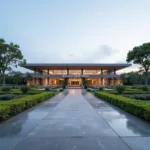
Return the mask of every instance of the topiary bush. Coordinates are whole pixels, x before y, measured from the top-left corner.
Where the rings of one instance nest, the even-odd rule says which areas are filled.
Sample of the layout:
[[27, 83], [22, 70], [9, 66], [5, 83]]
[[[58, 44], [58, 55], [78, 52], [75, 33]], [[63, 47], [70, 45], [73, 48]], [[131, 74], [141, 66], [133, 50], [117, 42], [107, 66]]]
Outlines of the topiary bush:
[[84, 88], [87, 89], [87, 85], [84, 85]]
[[23, 94], [27, 94], [30, 90], [30, 87], [28, 86], [23, 86], [19, 89], [21, 90]]
[[134, 86], [132, 86], [132, 89], [136, 89], [136, 87]]
[[8, 87], [3, 87], [2, 86], [1, 91], [5, 92], [9, 92], [12, 88], [7, 86]]
[[103, 87], [99, 87], [99, 91], [103, 91]]
[[116, 89], [119, 94], [122, 94], [125, 90], [125, 86], [119, 85], [115, 87], [117, 88]]
[[50, 91], [50, 88], [49, 87], [45, 87], [45, 91], [48, 91], [46, 92]]
[[12, 89], [19, 89], [19, 86], [12, 86]]
[[60, 89], [60, 92], [63, 92], [63, 89]]
[[148, 87], [147, 86], [143, 86], [145, 87], [142, 87], [143, 92], [144, 91], [148, 91]]
[[67, 88], [66, 87], [66, 85], [63, 85], [63, 89]]

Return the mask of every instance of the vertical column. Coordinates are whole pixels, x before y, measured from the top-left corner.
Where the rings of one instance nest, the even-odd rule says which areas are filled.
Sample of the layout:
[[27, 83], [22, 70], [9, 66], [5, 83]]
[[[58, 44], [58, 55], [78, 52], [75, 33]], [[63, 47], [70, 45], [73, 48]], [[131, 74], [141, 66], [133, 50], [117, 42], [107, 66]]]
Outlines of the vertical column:
[[[101, 77], [101, 86], [103, 86], [103, 77]], [[101, 75], [103, 75], [103, 69], [101, 69]]]
[[[116, 78], [114, 76], [114, 86], [116, 86]], [[114, 69], [114, 75], [116, 75], [116, 69]]]
[[69, 73], [69, 69], [67, 67], [67, 75], [66, 82], [66, 86], [68, 86], [69, 82], [69, 75], [68, 77]]
[[43, 85], [43, 79], [42, 74], [43, 74], [41, 70], [40, 73], [41, 76], [40, 81], [40, 85]]
[[83, 69], [81, 69], [81, 75], [83, 75]]
[[[49, 76], [48, 77], [47, 80], [47, 84], [49, 87], [50, 83], [49, 85], [50, 80]], [[47, 74], [48, 76], [49, 74], [49, 69], [47, 70]]]
[[116, 69], [114, 69], [114, 75], [116, 75]]
[[69, 75], [69, 69], [67, 67], [67, 75]]
[[116, 86], [116, 78], [114, 78], [114, 86]]
[[83, 81], [84, 83], [83, 79], [84, 81], [83, 76], [83, 69], [81, 69], [81, 85], [83, 88], [83, 83], [84, 85]]
[[36, 86], [36, 70], [35, 68], [34, 75], [35, 75], [34, 80], [34, 86]]

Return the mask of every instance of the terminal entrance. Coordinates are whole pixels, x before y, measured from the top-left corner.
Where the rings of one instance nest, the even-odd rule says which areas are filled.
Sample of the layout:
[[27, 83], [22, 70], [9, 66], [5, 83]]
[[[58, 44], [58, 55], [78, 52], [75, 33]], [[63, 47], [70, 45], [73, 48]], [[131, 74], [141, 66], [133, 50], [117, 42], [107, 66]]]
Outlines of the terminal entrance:
[[71, 79], [67, 79], [69, 80], [68, 85], [72, 87], [81, 87], [81, 79], [79, 78], [74, 79], [76, 78], [69, 78]]
[[79, 86], [79, 81], [71, 81], [71, 86]]

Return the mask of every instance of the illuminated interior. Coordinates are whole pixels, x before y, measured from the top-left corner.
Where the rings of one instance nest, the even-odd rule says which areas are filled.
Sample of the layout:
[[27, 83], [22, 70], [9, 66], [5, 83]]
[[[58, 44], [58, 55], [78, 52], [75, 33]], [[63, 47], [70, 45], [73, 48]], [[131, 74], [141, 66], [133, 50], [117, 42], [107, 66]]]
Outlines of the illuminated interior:
[[[79, 86], [79, 87], [83, 86], [83, 81], [84, 79], [86, 85], [91, 86], [101, 86], [114, 85], [114, 83], [119, 84], [121, 83], [120, 79], [118, 78], [115, 79], [110, 77], [104, 77], [106, 78], [100, 77], [99, 78], [96, 76], [91, 78], [90, 76], [82, 76], [82, 74], [85, 75], [101, 75], [102, 73], [101, 69], [88, 69], [90, 70], [84, 69], [61, 69], [57, 69], [51, 70], [53, 69], [46, 69], [48, 70], [43, 70], [38, 73], [41, 73], [41, 76], [37, 78], [35, 78], [31, 81], [28, 82], [28, 85], [34, 85], [51, 86], [60, 86], [64, 85], [64, 83], [68, 86]], [[103, 74], [107, 74], [110, 72], [112, 72], [112, 70], [109, 70], [103, 69]], [[74, 75], [72, 76], [59, 76], [62, 78], [56, 78], [55, 75]], [[42, 78], [42, 74], [46, 74], [53, 75], [55, 76], [44, 77], [44, 75]], [[73, 76], [76, 75], [78, 76]]]
[[[100, 69], [98, 70], [83, 70], [83, 74], [88, 75], [96, 75], [101, 74], [101, 70]], [[67, 74], [67, 70], [49, 70], [49, 74], [51, 74], [55, 75], [55, 74], [59, 75], [63, 74]], [[69, 74], [78, 75], [82, 73], [82, 71], [80, 70], [70, 70], [69, 68], [68, 73]], [[47, 74], [48, 74], [48, 70], [43, 70], [42, 73]], [[103, 70], [103, 74], [107, 73], [107, 70]]]

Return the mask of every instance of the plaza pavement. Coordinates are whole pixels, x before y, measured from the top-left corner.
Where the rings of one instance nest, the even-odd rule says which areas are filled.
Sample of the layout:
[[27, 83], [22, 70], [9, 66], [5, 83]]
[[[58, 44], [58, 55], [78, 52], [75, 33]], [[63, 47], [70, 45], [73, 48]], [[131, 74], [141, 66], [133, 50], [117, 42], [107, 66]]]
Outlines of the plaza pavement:
[[91, 94], [81, 89], [68, 89], [63, 92], [31, 109], [28, 110], [0, 124], [0, 150], [150, 150], [150, 124], [129, 114], [118, 108], [107, 103], [102, 100], [95, 97]]

